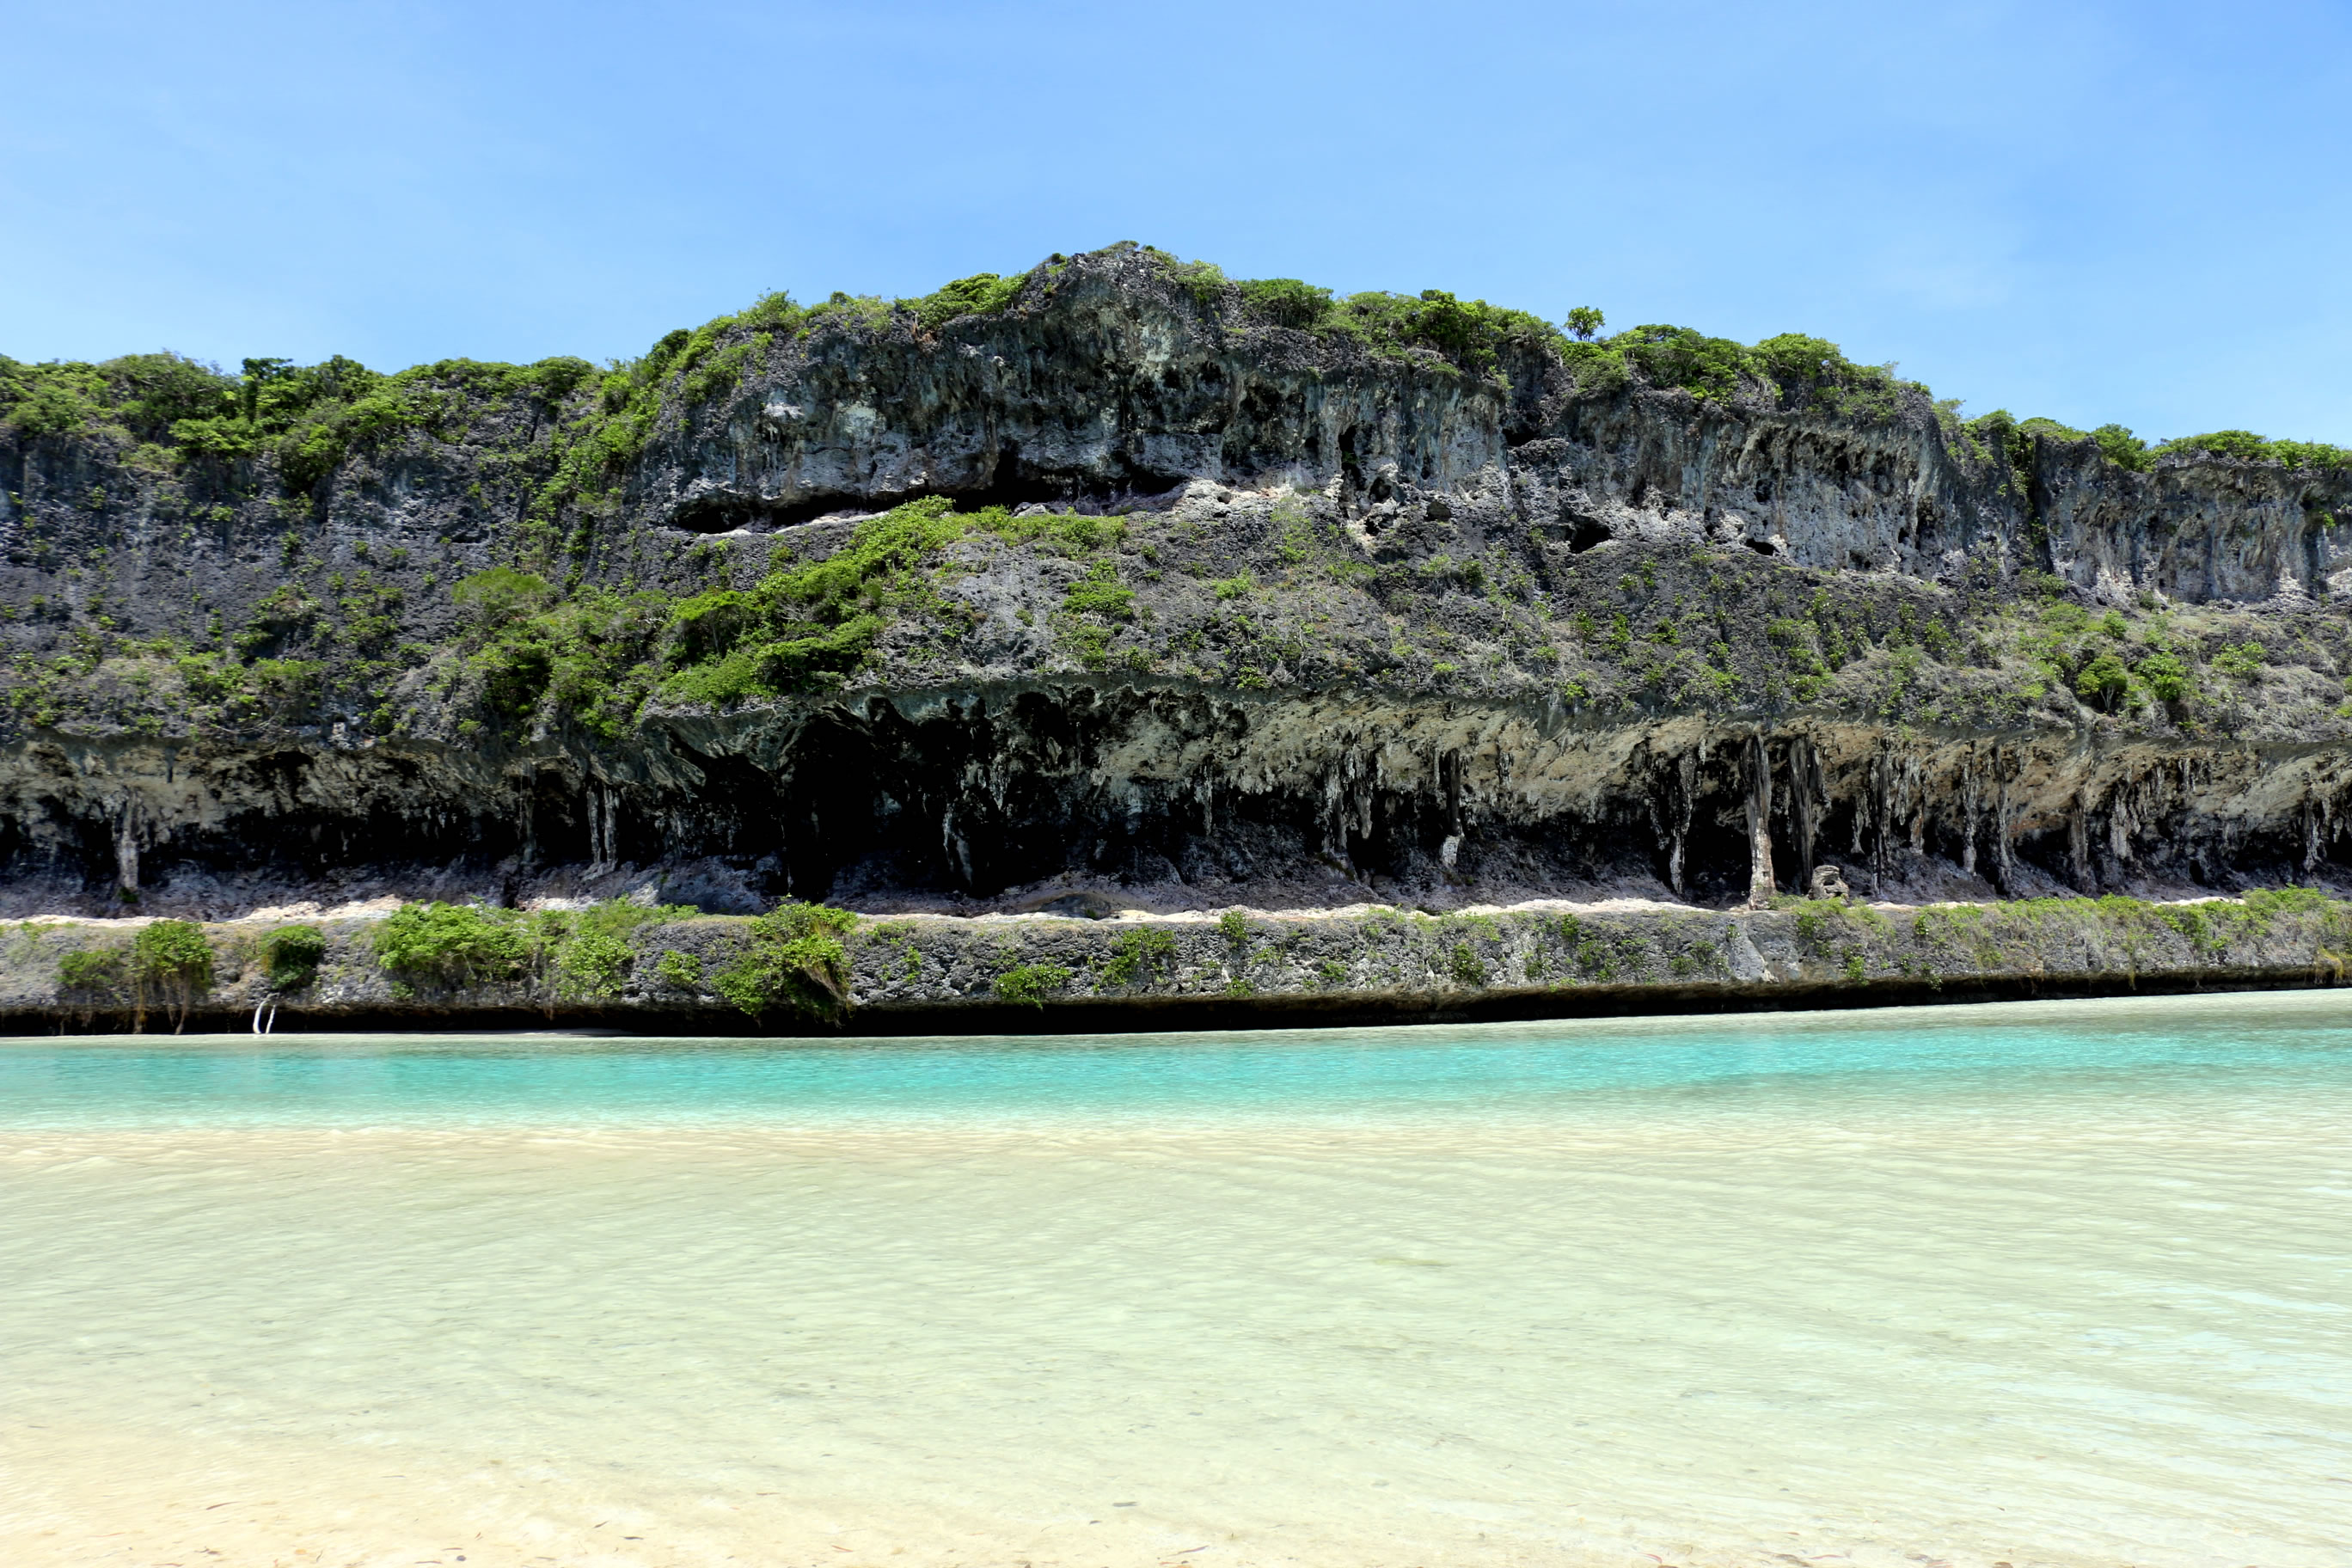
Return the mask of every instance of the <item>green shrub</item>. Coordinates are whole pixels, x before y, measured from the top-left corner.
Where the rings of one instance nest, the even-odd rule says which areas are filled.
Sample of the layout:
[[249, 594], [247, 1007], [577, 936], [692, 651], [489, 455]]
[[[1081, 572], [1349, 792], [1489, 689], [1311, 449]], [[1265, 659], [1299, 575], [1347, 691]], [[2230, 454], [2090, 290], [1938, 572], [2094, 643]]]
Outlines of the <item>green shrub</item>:
[[1269, 279], [1241, 281], [1236, 285], [1248, 310], [1269, 324], [1300, 330], [1313, 329], [1323, 321], [1333, 310], [1333, 291], [1291, 279]]
[[1103, 978], [1108, 984], [1127, 986], [1150, 978], [1156, 965], [1174, 963], [1177, 948], [1173, 937], [1166, 931], [1145, 928], [1122, 932], [1111, 944], [1111, 955], [1104, 966]]
[[57, 981], [60, 992], [91, 997], [119, 998], [124, 993], [129, 973], [125, 953], [117, 948], [70, 952], [58, 960]]
[[142, 1011], [146, 996], [155, 994], [173, 1015], [175, 1034], [183, 1028], [191, 1004], [211, 989], [214, 982], [214, 954], [202, 927], [192, 921], [158, 919], [140, 930], [131, 944], [132, 973]]
[[704, 966], [700, 956], [671, 948], [663, 952], [656, 963], [655, 976], [659, 984], [672, 990], [691, 992], [699, 990], [703, 983]]
[[[929, 496], [860, 522], [845, 547], [822, 562], [793, 565], [787, 556], [750, 589], [719, 588], [678, 600], [648, 589], [626, 594], [590, 585], [562, 598], [541, 577], [504, 566], [475, 574], [452, 591], [470, 621], [468, 668], [478, 676], [488, 708], [509, 721], [522, 721], [550, 703], [608, 739], [624, 734], [648, 696], [718, 708], [840, 684], [864, 662], [892, 619], [914, 618], [954, 637], [968, 612], [940, 597], [937, 557], [947, 546], [978, 532], [1082, 557], [1120, 539], [1127, 526], [1122, 520], [1048, 514], [1016, 518], [998, 507], [958, 514], [947, 499]], [[1069, 632], [1091, 632], [1094, 643], [1108, 645], [1107, 621], [1129, 619], [1133, 599], [1108, 562], [1097, 562], [1071, 591]]]
[[1111, 635], [1109, 629], [1097, 624], [1074, 620], [1059, 628], [1059, 640], [1078, 664], [1087, 670], [1099, 673], [1108, 668], [1110, 661], [1109, 641]]
[[261, 952], [264, 972], [271, 986], [281, 993], [299, 990], [310, 984], [329, 949], [325, 937], [314, 927], [303, 923], [276, 928], [262, 938]]
[[29, 365], [9, 361], [0, 364], [0, 426], [33, 437], [64, 435], [82, 431], [101, 415], [105, 398], [104, 380], [92, 366], [78, 363]]
[[1108, 619], [1125, 620], [1132, 618], [1134, 592], [1120, 584], [1117, 570], [1110, 560], [1098, 560], [1066, 591], [1063, 608], [1072, 613], [1098, 615]]
[[2044, 416], [2032, 416], [2018, 422], [2015, 428], [2018, 435], [2029, 441], [2036, 437], [2053, 442], [2076, 443], [2092, 438], [2087, 432]]
[[704, 359], [690, 375], [685, 376], [680, 384], [680, 396], [688, 405], [704, 404], [732, 392], [739, 384], [752, 346], [749, 341], [739, 341]]
[[2145, 469], [2148, 463], [2147, 445], [2126, 427], [2112, 423], [2099, 426], [2090, 436], [2098, 445], [2103, 454], [2108, 460], [2127, 470], [2137, 471]]
[[1456, 942], [1448, 957], [1448, 973], [1455, 984], [1466, 988], [1479, 988], [1486, 985], [1489, 976], [1487, 966], [1468, 942]]
[[1251, 933], [1247, 917], [1239, 910], [1229, 910], [1221, 915], [1218, 922], [1220, 930], [1228, 943], [1237, 949], [1245, 944]]
[[2189, 670], [2186, 663], [2176, 654], [2168, 649], [2160, 649], [2145, 656], [2137, 667], [2137, 673], [2158, 700], [2169, 702], [2183, 700], [2191, 694], [2193, 688]]
[[911, 309], [924, 330], [932, 331], [948, 321], [963, 316], [999, 313], [1012, 303], [1027, 279], [1025, 274], [1004, 276], [982, 272], [949, 283], [927, 297], [902, 302]]
[[[527, 719], [546, 700], [571, 713], [587, 728], [610, 739], [623, 734], [654, 680], [653, 671], [643, 661], [657, 639], [670, 606], [664, 595], [642, 592], [627, 595], [592, 586], [537, 615], [522, 614], [502, 619], [485, 616], [477, 628], [482, 638], [467, 662], [481, 679], [484, 695], [491, 710], [513, 719]], [[522, 594], [535, 579], [520, 574]]]
[[1070, 970], [1062, 966], [1045, 963], [1024, 963], [1007, 969], [994, 977], [992, 989], [1000, 999], [1012, 1003], [1030, 1005], [1042, 1009], [1045, 996], [1065, 990], [1073, 977]]
[[521, 977], [534, 956], [535, 946], [513, 913], [474, 906], [430, 902], [404, 905], [379, 925], [371, 941], [382, 966], [404, 984], [427, 984], [451, 989], [479, 984], [508, 983]]
[[1570, 340], [1559, 346], [1560, 358], [1571, 375], [1576, 395], [1591, 398], [1609, 396], [1622, 391], [1632, 380], [1623, 352], [1608, 343]]
[[744, 942], [734, 960], [711, 979], [712, 988], [744, 1013], [756, 1018], [781, 1005], [806, 1017], [837, 1017], [847, 1003], [848, 966], [842, 935], [856, 927], [856, 914], [822, 905], [786, 903], [750, 922]]
[[2268, 441], [2255, 433], [2241, 429], [2231, 429], [2176, 438], [2160, 444], [2159, 453], [2200, 454], [2258, 461], [2267, 456]]
[[202, 927], [194, 922], [178, 920], [157, 920], [143, 927], [133, 939], [132, 953], [136, 973], [151, 983], [177, 986], [198, 992], [210, 988], [213, 977], [213, 953]]
[[[1832, 342], [1798, 332], [1764, 338], [1752, 347], [1667, 323], [1643, 324], [1600, 342], [1587, 341], [1580, 328], [1597, 331], [1601, 320], [1596, 310], [1581, 320], [1576, 311], [1569, 319], [1572, 338], [1558, 344], [1560, 358], [1573, 374], [1580, 396], [1612, 395], [1636, 376], [1650, 385], [1679, 388], [1705, 399], [1725, 401], [1744, 395], [1776, 402], [1782, 408], [1873, 420], [1891, 418], [1898, 413], [1904, 390], [1925, 391], [1895, 379], [1891, 367], [1855, 364]], [[2014, 422], [2004, 413], [1990, 417], [2005, 436]]]
[[[1759, 373], [1787, 392], [1801, 392], [1825, 381], [1834, 381], [1845, 363], [1838, 345], [1826, 340], [1800, 333], [1785, 333], [1759, 341], [1751, 351], [1747, 351], [1748, 363], [1738, 367]], [[1635, 329], [1639, 331], [1670, 331], [1685, 332], [1688, 329]]]
[[2158, 911], [2158, 918], [2201, 952], [2220, 946], [2208, 919], [2208, 906], [2192, 904], [2160, 907]]
[[[1654, 385], [1678, 387], [1704, 398], [1728, 400], [1739, 388], [1742, 375], [1749, 367], [1748, 351], [1732, 340], [1710, 337], [1687, 328], [1661, 324], [1639, 326], [1610, 342], [1622, 349], [1625, 359]], [[1834, 345], [1822, 345], [1833, 353]]]
[[767, 331], [771, 335], [796, 331], [806, 313], [784, 290], [771, 290], [761, 294], [754, 303], [736, 318], [737, 323]]
[[606, 999], [621, 994], [635, 958], [628, 934], [644, 923], [675, 919], [692, 912], [687, 906], [648, 906], [617, 899], [574, 910], [547, 910], [527, 915], [475, 905], [407, 904], [384, 921], [371, 939], [380, 963], [404, 994], [419, 984], [446, 990], [528, 980], [551, 1002]]
[[1362, 293], [1346, 298], [1318, 320], [1320, 329], [1345, 333], [1379, 353], [1394, 353], [1410, 347], [1432, 348], [1465, 370], [1483, 375], [1496, 369], [1504, 348], [1560, 341], [1557, 330], [1528, 312], [1487, 305], [1484, 300], [1462, 300], [1448, 291], [1429, 289], [1416, 297], [1381, 292]]
[[1120, 584], [1115, 566], [1108, 559], [1097, 561], [1066, 592], [1057, 625], [1061, 639], [1083, 667], [1097, 672], [1108, 667], [1111, 629], [1105, 623], [1131, 619], [1134, 592]]
[[608, 998], [621, 994], [634, 958], [634, 952], [624, 936], [611, 930], [586, 926], [569, 931], [553, 947], [553, 988], [556, 995], [568, 1000]]
[[694, 912], [690, 906], [650, 906], [625, 900], [611, 900], [574, 910], [542, 910], [521, 924], [535, 961], [543, 961], [551, 997], [561, 1000], [597, 1000], [621, 995], [636, 956], [628, 936], [645, 923], [682, 918]]
[[2262, 921], [2278, 915], [2322, 913], [2336, 908], [2337, 900], [2324, 889], [2289, 885], [2274, 889], [2249, 890], [2239, 900], [2249, 912]]
[[474, 613], [481, 623], [495, 627], [543, 609], [555, 596], [555, 591], [543, 578], [500, 564], [463, 577], [450, 587], [452, 602]]
[[2111, 710], [2127, 689], [2130, 672], [2117, 654], [2108, 651], [2099, 654], [2084, 665], [2076, 676], [2074, 686], [2078, 695]]
[[[812, 331], [821, 327], [845, 328], [877, 333], [888, 328], [894, 313], [894, 303], [877, 296], [853, 296], [843, 290], [835, 290], [823, 301], [809, 308], [803, 320]], [[688, 363], [682, 355], [681, 368]]]
[[881, 611], [915, 599], [929, 608], [937, 597], [913, 572], [927, 557], [969, 532], [972, 520], [956, 515], [948, 498], [929, 496], [858, 523], [845, 547], [819, 563], [772, 571], [750, 591], [717, 590], [683, 601], [670, 612], [670, 633], [677, 665], [664, 689], [681, 700], [721, 705], [751, 697], [779, 695], [856, 668], [887, 623]]
[[2225, 646], [2213, 655], [2210, 662], [2217, 672], [2242, 681], [2252, 681], [2259, 677], [2266, 663], [2266, 653], [2260, 642], [2250, 640], [2242, 644]]
[[2151, 456], [2209, 456], [2241, 460], [2277, 462], [2288, 468], [2334, 468], [2352, 466], [2352, 451], [2328, 444], [2267, 438], [2248, 430], [2233, 429], [2181, 437], [2164, 442], [2152, 449]]
[[1213, 308], [1221, 301], [1230, 282], [1217, 264], [1202, 260], [1176, 263], [1171, 257], [1168, 263], [1168, 269], [1172, 278], [1203, 308]]

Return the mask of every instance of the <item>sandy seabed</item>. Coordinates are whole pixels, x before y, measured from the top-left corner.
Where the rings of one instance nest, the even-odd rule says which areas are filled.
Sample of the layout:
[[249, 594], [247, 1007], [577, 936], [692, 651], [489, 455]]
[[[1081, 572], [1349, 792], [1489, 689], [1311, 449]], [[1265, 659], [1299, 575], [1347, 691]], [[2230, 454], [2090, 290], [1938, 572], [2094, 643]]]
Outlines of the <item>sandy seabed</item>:
[[2352, 1343], [2341, 1289], [2352, 1273], [2352, 1014], [2317, 993], [1798, 1016], [1385, 1031], [1041, 1047], [982, 1041], [827, 1051], [329, 1046], [257, 1051], [197, 1041], [112, 1051], [28, 1041], [0, 1049], [0, 1564], [1328, 1564], [1334, 1568], [1817, 1563], [1886, 1568], [2336, 1568], [2352, 1562]]

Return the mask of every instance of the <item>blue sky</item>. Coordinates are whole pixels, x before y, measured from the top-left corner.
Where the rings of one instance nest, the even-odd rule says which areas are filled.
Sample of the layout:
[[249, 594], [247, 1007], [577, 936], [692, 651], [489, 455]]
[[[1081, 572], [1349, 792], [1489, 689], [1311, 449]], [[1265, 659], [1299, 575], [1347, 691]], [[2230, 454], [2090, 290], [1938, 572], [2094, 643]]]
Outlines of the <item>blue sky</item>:
[[598, 3], [0, 3], [0, 352], [34, 360], [169, 347], [208, 360], [348, 353], [384, 369], [438, 357], [623, 356], [772, 289], [904, 294], [1123, 238], [1216, 261], [1234, 276], [1298, 276], [1344, 290], [1440, 287], [1558, 317], [1591, 302], [1617, 326], [1665, 320], [1741, 339], [1805, 330], [1968, 402], [2162, 437], [2226, 426], [2352, 444], [2352, 10], [2342, 5], [1224, 4], [608, 5]]

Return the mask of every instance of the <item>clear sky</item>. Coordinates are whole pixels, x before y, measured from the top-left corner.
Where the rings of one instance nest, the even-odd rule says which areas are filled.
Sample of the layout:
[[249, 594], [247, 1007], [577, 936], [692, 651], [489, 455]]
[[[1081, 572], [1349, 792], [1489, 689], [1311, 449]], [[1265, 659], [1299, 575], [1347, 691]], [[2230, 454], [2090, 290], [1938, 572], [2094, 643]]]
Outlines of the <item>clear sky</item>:
[[207, 360], [349, 353], [383, 369], [436, 358], [620, 357], [774, 289], [899, 295], [1124, 238], [1218, 262], [1233, 276], [1297, 276], [1345, 290], [1440, 287], [1543, 313], [1595, 303], [1615, 326], [1668, 321], [1743, 339], [1804, 330], [1968, 402], [2163, 437], [2227, 426], [2351, 444], [2352, 9], [2342, 4], [1654, 4], [1112, 3], [605, 4], [605, 0], [0, 1], [0, 352], [34, 360], [169, 347]]

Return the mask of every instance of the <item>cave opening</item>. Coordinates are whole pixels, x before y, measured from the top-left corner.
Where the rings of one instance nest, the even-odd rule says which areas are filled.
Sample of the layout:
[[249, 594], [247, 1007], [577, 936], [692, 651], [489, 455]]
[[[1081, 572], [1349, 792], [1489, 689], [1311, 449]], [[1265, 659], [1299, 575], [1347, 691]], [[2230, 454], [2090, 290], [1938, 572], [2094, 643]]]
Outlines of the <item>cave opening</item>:
[[1187, 477], [1119, 457], [1113, 476], [1025, 468], [1017, 445], [1008, 443], [1000, 454], [989, 481], [975, 485], [942, 485], [896, 494], [820, 493], [787, 502], [733, 493], [706, 493], [680, 504], [663, 520], [667, 527], [707, 537], [738, 531], [770, 532], [838, 515], [870, 515], [932, 493], [948, 496], [961, 510], [1038, 505], [1096, 512], [1109, 512], [1143, 499], [1160, 497], [1187, 483]]

